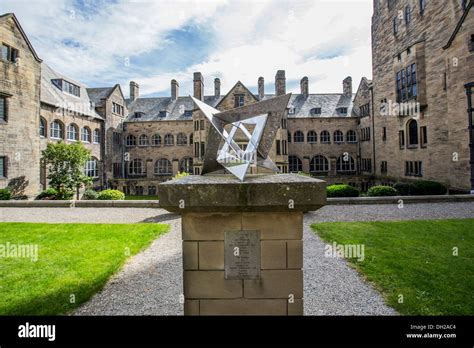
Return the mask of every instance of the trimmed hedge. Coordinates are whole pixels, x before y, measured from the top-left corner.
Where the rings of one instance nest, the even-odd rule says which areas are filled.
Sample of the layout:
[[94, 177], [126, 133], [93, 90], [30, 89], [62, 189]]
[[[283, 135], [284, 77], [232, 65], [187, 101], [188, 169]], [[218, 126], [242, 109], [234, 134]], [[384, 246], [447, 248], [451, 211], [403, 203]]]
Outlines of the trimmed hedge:
[[53, 188], [48, 188], [40, 193], [36, 198], [36, 200], [56, 200], [56, 198], [58, 194], [57, 190]]
[[116, 190], [114, 190], [108, 189], [110, 190], [105, 190], [100, 192], [98, 195], [97, 199], [100, 200], [124, 200], [125, 198], [125, 194], [120, 191]]
[[349, 185], [332, 185], [327, 187], [327, 197], [331, 198], [342, 197], [357, 197], [360, 195], [360, 191], [353, 187]]
[[367, 192], [367, 196], [372, 197], [380, 197], [397, 196], [399, 192], [395, 189], [389, 186], [372, 186]]
[[437, 182], [431, 181], [418, 181], [414, 183], [415, 190], [414, 195], [445, 195], [448, 191], [446, 186], [443, 184]]
[[396, 190], [397, 190], [398, 194], [402, 196], [410, 196], [415, 194], [416, 190], [416, 188], [414, 184], [412, 183], [407, 183], [402, 182], [394, 184], [393, 188]]
[[90, 189], [85, 191], [82, 197], [82, 200], [97, 200], [98, 198], [98, 192]]
[[12, 196], [11, 192], [9, 191], [11, 190], [5, 189], [0, 189], [0, 200], [10, 200]]

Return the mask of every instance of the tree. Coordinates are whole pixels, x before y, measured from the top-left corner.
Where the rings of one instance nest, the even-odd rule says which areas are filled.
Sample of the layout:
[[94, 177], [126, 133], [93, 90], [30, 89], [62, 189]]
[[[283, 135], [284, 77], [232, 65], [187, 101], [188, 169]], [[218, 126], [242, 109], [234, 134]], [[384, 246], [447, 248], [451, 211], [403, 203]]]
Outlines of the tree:
[[48, 170], [48, 177], [50, 186], [56, 189], [58, 193], [58, 199], [68, 199], [72, 197], [74, 191], [78, 192], [81, 187], [91, 183], [91, 179], [84, 174], [84, 167], [87, 161], [91, 159], [91, 152], [80, 143], [68, 144], [61, 141], [57, 143], [49, 143], [46, 149], [42, 151], [42, 161]]

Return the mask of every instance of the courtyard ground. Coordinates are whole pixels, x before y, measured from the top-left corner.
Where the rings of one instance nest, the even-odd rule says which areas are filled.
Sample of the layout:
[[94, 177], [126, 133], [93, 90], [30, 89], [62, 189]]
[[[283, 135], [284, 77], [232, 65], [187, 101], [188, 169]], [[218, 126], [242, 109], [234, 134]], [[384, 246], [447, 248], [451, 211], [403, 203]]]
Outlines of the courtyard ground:
[[[109, 280], [104, 289], [76, 311], [77, 315], [182, 315], [183, 308], [180, 300], [182, 290], [181, 238], [179, 217], [160, 209], [110, 208], [0, 208], [0, 221], [11, 222], [57, 222], [118, 223], [157, 222], [171, 224], [171, 231], [153, 242], [149, 248], [129, 260], [121, 271]], [[327, 206], [318, 211], [305, 214], [304, 225], [304, 297], [306, 315], [393, 315], [397, 313], [385, 304], [380, 294], [361, 278], [359, 274], [342, 259], [324, 257], [325, 243], [311, 231], [310, 224], [328, 221], [365, 221], [447, 219], [474, 218], [474, 202], [467, 203], [439, 203], [406, 205], [401, 209], [396, 205], [373, 205]]]

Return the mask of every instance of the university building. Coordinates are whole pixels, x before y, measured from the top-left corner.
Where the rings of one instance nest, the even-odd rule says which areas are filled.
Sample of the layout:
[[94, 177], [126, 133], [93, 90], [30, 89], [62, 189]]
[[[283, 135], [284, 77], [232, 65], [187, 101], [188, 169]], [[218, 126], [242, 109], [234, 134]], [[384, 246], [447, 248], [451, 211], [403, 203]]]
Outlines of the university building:
[[[452, 191], [470, 191], [474, 161], [472, 121], [472, 91], [474, 84], [474, 28], [472, 10], [473, 1], [374, 0], [374, 11], [372, 27], [373, 81], [363, 78], [354, 92], [350, 76], [341, 82], [341, 92], [334, 94], [310, 94], [308, 77], [301, 78], [299, 93], [291, 95], [287, 116], [282, 121], [270, 155], [282, 173], [303, 172], [333, 183], [347, 183], [365, 190], [373, 184], [391, 184], [398, 181], [433, 180], [446, 184]], [[31, 198], [47, 186], [47, 174], [40, 162], [41, 154], [47, 143], [62, 140], [68, 143], [81, 142], [91, 150], [93, 157], [86, 165], [85, 172], [94, 179], [94, 186], [98, 188], [111, 187], [136, 195], [154, 195], [158, 184], [181, 172], [200, 175], [209, 125], [190, 97], [179, 95], [179, 81], [171, 80], [169, 97], [140, 97], [140, 88], [136, 82], [129, 82], [129, 98], [125, 98], [119, 85], [100, 88], [90, 88], [52, 69], [38, 57], [14, 14], [0, 16], [0, 43], [2, 47], [0, 65], [0, 189], [19, 177], [28, 182], [26, 193]], [[285, 71], [281, 70], [275, 74], [273, 91], [265, 91], [264, 77], [257, 78], [257, 89], [254, 93], [238, 80], [229, 91], [221, 92], [221, 79], [206, 78], [197, 71], [193, 77], [193, 96], [213, 107], [222, 111], [287, 94]], [[213, 83], [214, 95], [204, 95], [204, 83]]]

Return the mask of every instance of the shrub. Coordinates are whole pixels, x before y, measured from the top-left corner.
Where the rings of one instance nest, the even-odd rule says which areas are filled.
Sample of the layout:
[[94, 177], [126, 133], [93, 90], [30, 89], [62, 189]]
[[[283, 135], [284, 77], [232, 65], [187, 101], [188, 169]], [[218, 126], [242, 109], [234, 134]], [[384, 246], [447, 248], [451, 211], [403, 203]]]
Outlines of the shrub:
[[10, 200], [12, 195], [11, 194], [10, 190], [6, 189], [0, 189], [0, 200]]
[[36, 198], [38, 200], [55, 200], [58, 194], [57, 190], [53, 188], [48, 188], [40, 193]]
[[415, 185], [412, 183], [397, 183], [395, 184], [394, 184], [393, 188], [397, 190], [398, 194], [402, 196], [407, 196], [414, 195], [416, 191]]
[[98, 192], [97, 192], [94, 190], [89, 189], [85, 191], [82, 197], [82, 200], [97, 200], [98, 198]]
[[440, 183], [432, 181], [418, 181], [414, 183], [415, 191], [414, 195], [443, 195], [447, 193], [447, 187], [444, 185]]
[[372, 197], [393, 196], [397, 196], [398, 194], [397, 190], [389, 186], [373, 186], [368, 190], [367, 195], [367, 196]]
[[124, 200], [125, 198], [125, 194], [120, 191], [116, 190], [114, 190], [108, 189], [110, 190], [105, 190], [100, 192], [98, 195], [97, 199], [100, 200]]
[[327, 187], [327, 196], [331, 198], [332, 197], [358, 197], [360, 193], [357, 189], [349, 185], [332, 185]]

